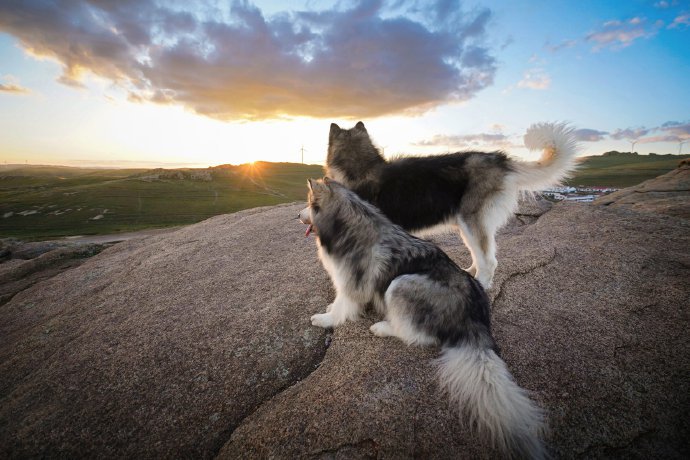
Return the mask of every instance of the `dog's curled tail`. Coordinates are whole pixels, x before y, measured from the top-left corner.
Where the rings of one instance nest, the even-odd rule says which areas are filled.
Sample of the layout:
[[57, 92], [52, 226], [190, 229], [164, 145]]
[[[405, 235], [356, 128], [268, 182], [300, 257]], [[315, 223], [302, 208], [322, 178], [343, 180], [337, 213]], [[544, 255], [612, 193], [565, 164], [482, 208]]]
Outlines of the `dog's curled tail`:
[[453, 405], [457, 405], [462, 413], [467, 416], [480, 435], [484, 436], [508, 457], [539, 459], [545, 458], [546, 453], [541, 438], [544, 431], [544, 415], [541, 409], [530, 400], [526, 392], [516, 384], [505, 363], [492, 349], [480, 349], [467, 344], [458, 347], [444, 348], [441, 356], [437, 361], [441, 386], [448, 394]]
[[517, 185], [520, 190], [533, 191], [541, 190], [558, 184], [575, 170], [575, 156], [577, 152], [577, 144], [574, 129], [564, 123], [539, 123], [531, 126], [527, 131], [524, 137], [525, 146], [531, 150], [543, 150], [542, 156], [538, 162], [515, 162], [514, 164], [517, 180]]

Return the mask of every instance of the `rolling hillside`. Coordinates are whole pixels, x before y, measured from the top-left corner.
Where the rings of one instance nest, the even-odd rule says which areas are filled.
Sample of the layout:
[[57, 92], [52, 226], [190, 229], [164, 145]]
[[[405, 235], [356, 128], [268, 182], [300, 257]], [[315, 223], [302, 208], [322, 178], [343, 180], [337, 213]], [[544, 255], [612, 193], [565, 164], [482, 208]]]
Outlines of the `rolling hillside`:
[[0, 237], [17, 237], [25, 239], [43, 239], [69, 235], [104, 234], [194, 223], [212, 216], [260, 206], [272, 205], [306, 199], [306, 178], [323, 176], [322, 167], [318, 165], [258, 162], [239, 166], [225, 165], [206, 169], [148, 170], [115, 170], [50, 167], [21, 167], [0, 169]]
[[[305, 200], [306, 194], [305, 179], [321, 177], [324, 173], [320, 165], [257, 162], [238, 166], [223, 165], [205, 169], [94, 169], [53, 166], [0, 166], [0, 237], [16, 237], [24, 239], [48, 239], [62, 236], [106, 234], [195, 223], [215, 215], [256, 207]], [[568, 184], [610, 186], [620, 188], [634, 185], [674, 169], [680, 160], [690, 155], [637, 155], [628, 153], [610, 152], [604, 155], [583, 158], [580, 168]]]
[[676, 168], [680, 160], [690, 157], [690, 155], [639, 155], [627, 152], [617, 152], [613, 151], [599, 156], [583, 157], [577, 172], [568, 182], [569, 185], [598, 186], [607, 186], [621, 188], [632, 186], [670, 171]]

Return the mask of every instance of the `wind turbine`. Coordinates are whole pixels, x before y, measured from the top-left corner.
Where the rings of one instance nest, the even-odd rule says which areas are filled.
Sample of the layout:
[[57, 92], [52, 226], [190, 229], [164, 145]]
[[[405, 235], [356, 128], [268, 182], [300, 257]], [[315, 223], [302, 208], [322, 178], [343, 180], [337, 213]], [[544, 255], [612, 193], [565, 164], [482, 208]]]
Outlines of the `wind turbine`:
[[300, 150], [301, 150], [301, 163], [304, 164], [304, 153], [305, 149], [303, 145], [302, 146]]
[[690, 139], [685, 139], [687, 140], [681, 140], [679, 141], [679, 145], [678, 154], [680, 155], [681, 153], [683, 144], [689, 141]]
[[631, 143], [631, 153], [634, 153], [634, 147], [637, 142], [639, 141], [636, 140], [630, 141]]

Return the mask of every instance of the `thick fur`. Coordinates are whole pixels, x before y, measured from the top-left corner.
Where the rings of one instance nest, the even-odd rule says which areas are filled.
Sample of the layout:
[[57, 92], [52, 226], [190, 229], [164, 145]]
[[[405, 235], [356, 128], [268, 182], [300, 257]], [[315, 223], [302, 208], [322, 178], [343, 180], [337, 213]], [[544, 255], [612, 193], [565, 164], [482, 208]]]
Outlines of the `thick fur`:
[[376, 336], [395, 336], [409, 344], [442, 346], [442, 355], [437, 361], [440, 382], [459, 412], [465, 413], [474, 427], [507, 456], [544, 458], [544, 449], [541, 439], [544, 417], [542, 412], [516, 383], [498, 354], [490, 328], [490, 304], [485, 292], [477, 280], [461, 269], [438, 247], [432, 243], [412, 236], [393, 223], [377, 209], [340, 184], [326, 178], [322, 181], [310, 182], [309, 207], [300, 213], [300, 219], [316, 231], [319, 257], [330, 275], [336, 290], [336, 299], [325, 312], [311, 317], [312, 324], [326, 328], [338, 326], [348, 320], [356, 319], [364, 305], [372, 303], [385, 318], [370, 327]]
[[326, 170], [327, 176], [340, 182], [377, 207], [393, 222], [416, 234], [423, 234], [440, 226], [450, 225], [457, 228], [472, 257], [472, 264], [467, 270], [480, 281], [485, 288], [490, 287], [497, 263], [495, 233], [508, 219], [516, 207], [520, 191], [536, 191], [558, 183], [575, 167], [576, 143], [572, 128], [562, 124], [535, 124], [525, 134], [525, 145], [532, 150], [543, 149], [543, 154], [539, 162], [521, 162], [510, 159], [502, 152], [461, 152], [435, 156], [398, 158], [391, 161], [385, 160], [373, 144], [363, 123], [359, 121], [353, 129], [343, 130], [335, 124], [331, 124]]

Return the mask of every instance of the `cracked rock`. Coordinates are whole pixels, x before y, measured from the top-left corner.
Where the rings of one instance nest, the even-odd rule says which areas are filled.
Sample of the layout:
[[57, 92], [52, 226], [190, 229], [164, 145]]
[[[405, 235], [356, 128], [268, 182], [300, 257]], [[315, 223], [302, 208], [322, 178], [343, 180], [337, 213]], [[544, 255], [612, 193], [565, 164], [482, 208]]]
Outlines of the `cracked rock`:
[[690, 219], [690, 168], [690, 160], [686, 159], [681, 161], [676, 169], [658, 177], [644, 182], [638, 185], [617, 191], [596, 200], [595, 204], [634, 210], [634, 211], [656, 213], [682, 217], [686, 219]]
[[[311, 314], [323, 312], [334, 296], [328, 277], [318, 261], [313, 239], [306, 239], [296, 216], [303, 203], [222, 215], [171, 233], [116, 244], [73, 268], [25, 289], [0, 308], [0, 457], [16, 457], [375, 458], [497, 458], [497, 454], [460, 420], [437, 385], [433, 361], [440, 351], [433, 347], [408, 347], [394, 339], [373, 337], [368, 328], [378, 318], [372, 313], [329, 334], [309, 324]], [[677, 216], [631, 211], [617, 206], [556, 204], [529, 225], [512, 225], [498, 234], [498, 267], [492, 290], [492, 327], [503, 357], [518, 383], [545, 409], [551, 430], [546, 442], [555, 458], [687, 458], [690, 350], [687, 341], [690, 267], [690, 222]], [[469, 266], [469, 254], [455, 234], [435, 238], [460, 266]]]

